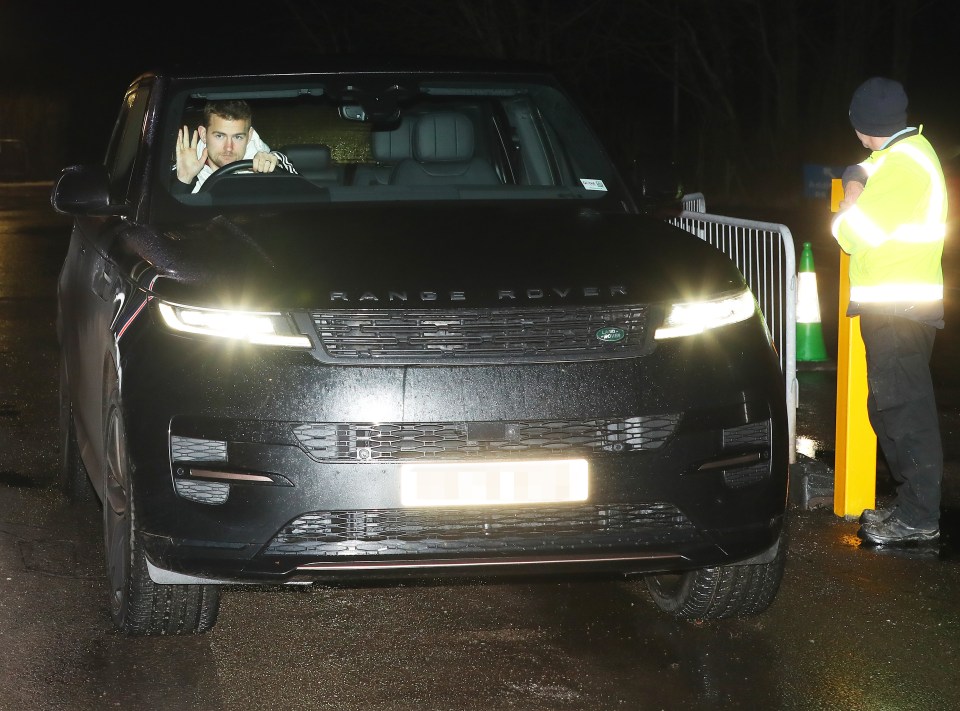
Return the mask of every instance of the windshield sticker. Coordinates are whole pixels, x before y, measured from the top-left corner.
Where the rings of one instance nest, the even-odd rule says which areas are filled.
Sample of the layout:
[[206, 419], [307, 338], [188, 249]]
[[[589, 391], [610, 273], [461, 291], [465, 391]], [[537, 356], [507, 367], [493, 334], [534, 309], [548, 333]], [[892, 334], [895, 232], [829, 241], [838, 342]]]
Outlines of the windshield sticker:
[[579, 179], [584, 188], [588, 190], [601, 191], [605, 191], [607, 190], [602, 180], [596, 179]]

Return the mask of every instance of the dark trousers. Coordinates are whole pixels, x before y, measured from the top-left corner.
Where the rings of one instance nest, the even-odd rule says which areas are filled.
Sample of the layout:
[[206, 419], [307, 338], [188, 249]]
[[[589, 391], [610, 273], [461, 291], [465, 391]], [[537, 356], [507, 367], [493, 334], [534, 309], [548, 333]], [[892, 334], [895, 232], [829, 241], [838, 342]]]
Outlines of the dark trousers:
[[934, 326], [896, 316], [860, 314], [860, 327], [866, 350], [868, 389], [868, 413], [884, 457], [897, 484], [897, 517], [910, 526], [936, 525], [939, 520], [940, 499], [943, 459], [939, 422], [929, 364], [936, 333]]

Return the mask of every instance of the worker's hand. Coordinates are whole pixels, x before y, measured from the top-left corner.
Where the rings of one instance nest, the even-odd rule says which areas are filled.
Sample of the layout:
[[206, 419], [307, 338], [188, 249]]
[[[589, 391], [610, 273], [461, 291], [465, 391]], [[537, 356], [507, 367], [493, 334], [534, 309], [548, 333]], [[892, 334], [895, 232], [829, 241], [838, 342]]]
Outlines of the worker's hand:
[[862, 183], [855, 181], [849, 181], [844, 187], [844, 199], [840, 202], [839, 207], [841, 211], [853, 206], [859, 198], [865, 187]]
[[261, 151], [256, 153], [252, 161], [252, 168], [254, 172], [263, 173], [267, 173], [272, 172], [276, 169], [278, 162], [277, 156], [271, 153]]
[[206, 146], [198, 157], [197, 150], [199, 140], [198, 131], [194, 130], [192, 134], [187, 126], [183, 126], [178, 132], [178, 137], [176, 147], [176, 167], [177, 177], [179, 181], [189, 185], [200, 172], [207, 159], [207, 151]]

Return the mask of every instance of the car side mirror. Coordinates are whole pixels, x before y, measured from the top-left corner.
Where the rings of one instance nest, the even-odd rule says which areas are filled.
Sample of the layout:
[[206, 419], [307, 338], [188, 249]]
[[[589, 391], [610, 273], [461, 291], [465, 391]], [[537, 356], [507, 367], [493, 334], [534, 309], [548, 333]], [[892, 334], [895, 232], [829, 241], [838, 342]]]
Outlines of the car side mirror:
[[679, 210], [684, 191], [678, 169], [673, 162], [663, 159], [634, 159], [630, 171], [630, 186], [638, 205], [643, 212], [660, 212], [675, 208]]
[[121, 214], [126, 210], [124, 205], [111, 205], [109, 177], [104, 165], [76, 165], [65, 168], [57, 179], [51, 193], [51, 206], [60, 213], [75, 215], [112, 215]]

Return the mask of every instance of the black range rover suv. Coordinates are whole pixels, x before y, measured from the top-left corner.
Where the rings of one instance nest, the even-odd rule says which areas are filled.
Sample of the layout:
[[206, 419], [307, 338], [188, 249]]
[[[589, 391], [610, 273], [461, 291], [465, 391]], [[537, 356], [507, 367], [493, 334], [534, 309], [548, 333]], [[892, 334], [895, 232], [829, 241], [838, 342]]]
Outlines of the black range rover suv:
[[[735, 265], [711, 245], [640, 210], [582, 115], [548, 72], [483, 66], [231, 74], [150, 72], [135, 79], [126, 92], [103, 164], [67, 167], [53, 188], [52, 205], [76, 219], [59, 283], [63, 484], [70, 497], [96, 496], [102, 505], [111, 610], [117, 627], [133, 635], [203, 632], [215, 623], [221, 584], [334, 582], [451, 574], [608, 573], [642, 577], [661, 609], [694, 619], [759, 613], [774, 600], [784, 568], [788, 448], [782, 375], [761, 314]], [[206, 101], [246, 100], [257, 133], [294, 168], [251, 174], [249, 160], [236, 160], [215, 171], [196, 192], [173, 189], [177, 129], [199, 125]]]

